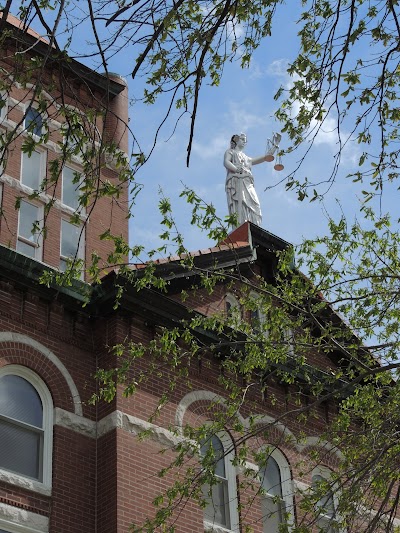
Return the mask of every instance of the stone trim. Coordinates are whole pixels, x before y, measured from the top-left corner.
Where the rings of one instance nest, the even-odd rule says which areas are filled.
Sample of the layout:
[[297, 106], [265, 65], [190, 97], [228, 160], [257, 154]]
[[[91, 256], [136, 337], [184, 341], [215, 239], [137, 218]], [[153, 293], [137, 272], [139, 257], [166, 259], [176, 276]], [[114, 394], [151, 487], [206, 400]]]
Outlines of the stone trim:
[[114, 429], [121, 429], [130, 433], [136, 436], [137, 435], [144, 431], [151, 431], [151, 439], [163, 446], [173, 447], [179, 444], [183, 439], [172, 432], [161, 427], [131, 415], [129, 415], [117, 410], [103, 418], [98, 424], [98, 438], [108, 433]]
[[57, 425], [91, 438], [99, 438], [116, 429], [121, 429], [136, 436], [145, 431], [150, 431], [152, 440], [163, 446], [173, 447], [182, 442], [183, 438], [166, 429], [141, 419], [117, 410], [111, 413], [102, 419], [97, 423], [87, 418], [80, 416], [57, 407], [54, 410], [54, 425]]
[[66, 428], [85, 436], [92, 438], [96, 438], [96, 422], [91, 420], [87, 418], [65, 410], [61, 408], [57, 407], [54, 410], [54, 425]]
[[12, 533], [49, 533], [49, 518], [42, 515], [0, 502], [0, 528], [4, 528], [8, 530]]
[[[221, 405], [225, 406], [226, 402], [224, 398], [217, 394], [210, 391], [204, 390], [196, 390], [198, 391], [193, 391], [185, 395], [180, 402], [177, 408], [175, 418], [175, 422], [176, 426], [179, 430], [183, 430], [183, 422], [185, 414], [187, 410], [191, 404], [197, 401], [207, 401], [220, 403]], [[246, 427], [248, 425], [243, 417], [238, 413], [237, 415], [242, 424]]]
[[23, 489], [40, 494], [46, 496], [51, 496], [51, 487], [44, 486], [41, 482], [31, 479], [15, 473], [9, 472], [5, 470], [0, 470], [0, 481], [4, 482], [11, 485], [17, 486]]

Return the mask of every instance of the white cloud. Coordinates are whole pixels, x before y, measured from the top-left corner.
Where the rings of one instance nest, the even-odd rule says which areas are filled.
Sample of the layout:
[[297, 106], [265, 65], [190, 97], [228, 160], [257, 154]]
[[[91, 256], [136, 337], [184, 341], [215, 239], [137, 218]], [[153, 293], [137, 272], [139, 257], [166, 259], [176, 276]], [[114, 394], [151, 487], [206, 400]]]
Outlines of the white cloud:
[[254, 128], [267, 125], [270, 121], [270, 117], [266, 115], [261, 115], [248, 110], [251, 106], [250, 101], [249, 103], [243, 102], [231, 102], [229, 106], [229, 115], [232, 123], [232, 127], [236, 129], [232, 133], [246, 132], [251, 129]]
[[273, 62], [269, 64], [266, 70], [266, 73], [271, 76], [277, 76], [284, 77], [290, 79], [287, 70], [289, 64], [289, 60], [285, 58], [281, 58], [281, 59], [274, 60]]
[[221, 159], [225, 151], [229, 147], [229, 143], [233, 134], [244, 132], [247, 133], [253, 129], [266, 126], [270, 121], [270, 116], [257, 114], [249, 110], [251, 103], [246, 101], [239, 102], [229, 102], [226, 114], [227, 120], [223, 122], [232, 124], [230, 130], [225, 129], [217, 133], [213, 137], [207, 136], [207, 142], [201, 142], [194, 139], [193, 146], [193, 152], [202, 159], [211, 159], [219, 156]]
[[213, 138], [208, 138], [207, 143], [201, 143], [195, 140], [194, 140], [192, 149], [194, 153], [202, 159], [210, 159], [215, 157], [219, 154], [222, 158], [222, 155], [228, 147], [230, 137], [224, 133], [219, 133]]
[[[337, 124], [337, 120], [332, 116], [328, 114], [319, 130], [319, 131], [314, 141], [315, 147], [323, 144], [327, 144], [332, 147], [337, 148], [338, 146]], [[311, 124], [311, 128], [317, 128], [319, 125], [318, 121], [313, 120]]]

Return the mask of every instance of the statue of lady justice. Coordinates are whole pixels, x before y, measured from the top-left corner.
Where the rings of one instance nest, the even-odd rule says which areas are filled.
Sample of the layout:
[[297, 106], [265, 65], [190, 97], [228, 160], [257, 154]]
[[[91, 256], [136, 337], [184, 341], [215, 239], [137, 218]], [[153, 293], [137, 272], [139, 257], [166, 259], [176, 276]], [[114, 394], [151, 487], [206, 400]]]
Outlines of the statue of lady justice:
[[243, 150], [247, 142], [247, 138], [245, 133], [232, 135], [229, 149], [225, 152], [224, 159], [224, 165], [227, 170], [226, 184], [225, 188], [226, 190], [229, 214], [237, 214], [239, 226], [246, 221], [249, 221], [260, 226], [262, 221], [262, 216], [260, 204], [254, 185], [254, 180], [251, 169], [253, 165], [259, 164], [263, 162], [273, 160], [273, 153], [278, 149], [278, 145], [280, 138], [280, 134], [275, 134], [272, 142], [269, 141], [270, 148], [265, 155], [258, 157], [252, 158], [246, 155]]

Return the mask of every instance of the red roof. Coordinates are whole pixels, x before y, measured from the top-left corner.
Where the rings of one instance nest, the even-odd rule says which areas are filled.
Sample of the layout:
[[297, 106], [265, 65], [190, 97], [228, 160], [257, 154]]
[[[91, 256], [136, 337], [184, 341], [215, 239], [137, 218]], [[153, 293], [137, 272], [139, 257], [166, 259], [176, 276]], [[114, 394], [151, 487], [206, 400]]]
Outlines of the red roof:
[[245, 221], [242, 225], [237, 228], [226, 237], [220, 244], [234, 245], [239, 242], [246, 243], [247, 245], [251, 242], [250, 233], [250, 223]]
[[137, 270], [145, 268], [149, 263], [159, 264], [163, 264], [177, 262], [184, 259], [188, 257], [195, 257], [207, 255], [219, 252], [227, 251], [241, 248], [249, 246], [249, 243], [246, 241], [239, 241], [232, 243], [222, 243], [216, 246], [195, 251], [191, 251], [186, 254], [172, 256], [143, 263], [134, 264], [130, 265], [130, 269]]

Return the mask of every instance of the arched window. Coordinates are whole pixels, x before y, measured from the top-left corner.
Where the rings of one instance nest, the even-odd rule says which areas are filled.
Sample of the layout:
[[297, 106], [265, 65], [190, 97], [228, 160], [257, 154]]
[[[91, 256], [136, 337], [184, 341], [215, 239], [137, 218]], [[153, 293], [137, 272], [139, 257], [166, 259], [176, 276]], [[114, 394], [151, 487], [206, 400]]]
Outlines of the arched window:
[[263, 531], [266, 533], [279, 533], [281, 524], [288, 524], [290, 527], [293, 523], [293, 492], [290, 471], [288, 464], [282, 453], [278, 450], [274, 450], [268, 458], [266, 463], [260, 470], [260, 479], [263, 492], [262, 502], [261, 502], [263, 521]]
[[336, 506], [332, 484], [332, 481], [329, 479], [330, 475], [330, 471], [326, 470], [322, 471], [317, 469], [312, 476], [312, 486], [318, 495], [319, 499], [316, 503], [317, 519], [317, 524], [321, 531], [328, 533], [338, 533], [339, 529], [336, 523]]
[[259, 333], [263, 332], [264, 336], [267, 337], [268, 335], [268, 331], [265, 326], [265, 317], [260, 308], [261, 301], [260, 294], [252, 291], [249, 295], [249, 303], [251, 304], [250, 315], [250, 323], [254, 332]]
[[215, 478], [218, 483], [211, 485], [207, 484], [203, 486], [203, 493], [206, 504], [204, 515], [205, 526], [206, 530], [211, 529], [215, 526], [219, 526], [229, 530], [236, 531], [238, 526], [237, 500], [236, 487], [236, 471], [232, 463], [234, 456], [231, 444], [226, 435], [211, 435], [201, 444], [201, 456], [209, 458], [213, 461]]
[[52, 421], [53, 413], [53, 406], [51, 396], [44, 382], [35, 374], [28, 369], [17, 365], [8, 365], [0, 370], [0, 469], [8, 472], [34, 480], [47, 487], [51, 486]]
[[231, 293], [227, 293], [225, 297], [225, 311], [228, 316], [235, 312], [239, 313], [240, 311], [240, 306], [238, 301], [235, 296], [234, 297]]

